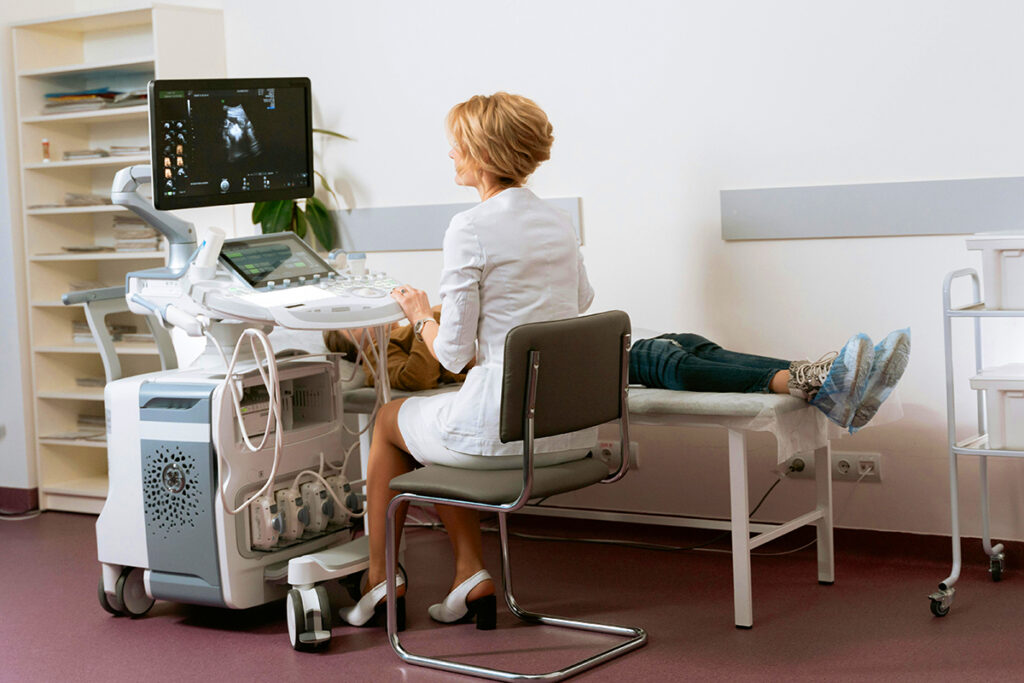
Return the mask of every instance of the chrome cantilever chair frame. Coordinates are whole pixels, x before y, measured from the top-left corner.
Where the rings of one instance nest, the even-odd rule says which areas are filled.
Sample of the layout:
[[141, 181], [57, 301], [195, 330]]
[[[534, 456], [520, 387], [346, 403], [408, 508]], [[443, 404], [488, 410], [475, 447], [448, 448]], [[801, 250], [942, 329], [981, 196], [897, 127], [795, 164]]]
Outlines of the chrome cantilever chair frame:
[[[646, 644], [648, 634], [641, 628], [606, 624], [549, 615], [530, 611], [520, 606], [513, 594], [508, 543], [507, 514], [524, 507], [534, 492], [534, 449], [537, 391], [541, 365], [541, 353], [537, 350], [529, 350], [524, 404], [522, 411], [523, 470], [522, 491], [513, 501], [501, 504], [484, 503], [444, 497], [405, 492], [395, 495], [386, 510], [387, 634], [392, 647], [401, 659], [410, 664], [501, 681], [528, 680], [558, 681], [575, 675]], [[502, 566], [502, 579], [505, 601], [510, 611], [519, 619], [529, 623], [583, 630], [628, 638], [625, 642], [558, 670], [547, 673], [529, 674], [495, 669], [410, 653], [402, 646], [397, 632], [395, 530], [396, 513], [401, 505], [412, 501], [455, 506], [498, 513]], [[627, 397], [628, 385], [628, 358], [630, 338], [627, 318], [625, 333], [621, 335], [618, 418], [621, 443], [629, 444]], [[628, 469], [628, 458], [622, 458], [618, 469], [599, 482], [610, 483], [621, 479]], [[625, 318], [622, 312], [611, 312], [588, 317], [606, 316], [614, 313]], [[506, 354], [506, 369], [509, 360]]]

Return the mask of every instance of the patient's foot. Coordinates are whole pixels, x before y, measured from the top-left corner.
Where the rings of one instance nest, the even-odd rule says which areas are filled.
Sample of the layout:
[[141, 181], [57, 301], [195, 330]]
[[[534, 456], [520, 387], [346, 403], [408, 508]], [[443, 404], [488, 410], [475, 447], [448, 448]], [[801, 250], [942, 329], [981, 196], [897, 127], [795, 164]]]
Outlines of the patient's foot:
[[864, 426], [873, 418], [881, 404], [890, 394], [902, 376], [909, 361], [910, 345], [910, 329], [906, 328], [892, 332], [874, 348], [874, 358], [863, 397], [856, 408], [849, 430], [853, 433]]
[[824, 355], [817, 361], [813, 362], [805, 361], [795, 361], [790, 364], [789, 377], [787, 384], [788, 394], [810, 401], [820, 389], [826, 380], [839, 353], [834, 351]]
[[835, 359], [825, 380], [809, 402], [820, 410], [832, 421], [844, 428], [849, 427], [854, 416], [854, 412], [863, 397], [872, 365], [874, 350], [871, 340], [865, 334], [856, 334], [848, 341]]

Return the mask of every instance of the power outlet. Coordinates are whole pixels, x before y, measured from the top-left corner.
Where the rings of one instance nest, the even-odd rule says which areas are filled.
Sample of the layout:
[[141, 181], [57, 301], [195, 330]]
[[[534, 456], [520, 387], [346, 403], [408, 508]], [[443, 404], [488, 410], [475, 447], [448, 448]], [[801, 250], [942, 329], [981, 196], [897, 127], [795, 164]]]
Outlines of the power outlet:
[[[834, 450], [831, 454], [831, 467], [832, 481], [850, 481], [881, 482], [881, 476], [880, 468], [881, 453], [843, 452]], [[815, 478], [814, 457], [810, 454], [801, 454], [792, 457], [784, 465], [789, 478]]]
[[[621, 461], [621, 441], [599, 441], [597, 450], [595, 454], [600, 459], [611, 469], [617, 469]], [[629, 466], [631, 470], [639, 470], [639, 446], [638, 442], [630, 441], [630, 457]]]

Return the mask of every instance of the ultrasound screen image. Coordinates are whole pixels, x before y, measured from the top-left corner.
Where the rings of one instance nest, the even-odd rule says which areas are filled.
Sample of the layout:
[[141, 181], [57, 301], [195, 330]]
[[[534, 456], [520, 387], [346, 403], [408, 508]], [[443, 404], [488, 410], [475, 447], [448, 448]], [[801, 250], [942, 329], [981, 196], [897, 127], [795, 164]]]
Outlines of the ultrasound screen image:
[[[203, 81], [164, 82], [172, 87], [156, 90], [151, 107], [154, 163], [161, 171], [154, 185], [156, 208], [174, 208], [301, 197], [312, 195], [312, 167], [309, 150], [308, 86], [281, 87], [206, 87]], [[225, 82], [212, 82], [222, 86]]]

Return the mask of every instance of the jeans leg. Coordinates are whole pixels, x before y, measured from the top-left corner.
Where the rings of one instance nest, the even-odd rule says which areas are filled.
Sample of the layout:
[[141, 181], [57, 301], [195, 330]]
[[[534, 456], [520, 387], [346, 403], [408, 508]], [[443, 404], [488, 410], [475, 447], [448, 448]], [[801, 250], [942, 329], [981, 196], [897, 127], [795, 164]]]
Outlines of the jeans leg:
[[660, 335], [659, 339], [670, 339], [676, 342], [686, 351], [702, 359], [746, 367], [762, 369], [788, 370], [790, 364], [788, 360], [730, 351], [723, 348], [714, 342], [696, 334], [688, 333]]
[[769, 383], [780, 367], [752, 367], [703, 359], [684, 349], [671, 339], [659, 338], [634, 342], [630, 352], [630, 382], [654, 388], [710, 392], [736, 392], [751, 393], [768, 391]]

